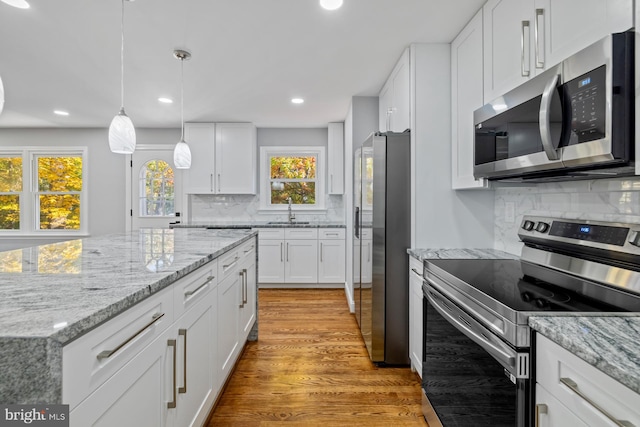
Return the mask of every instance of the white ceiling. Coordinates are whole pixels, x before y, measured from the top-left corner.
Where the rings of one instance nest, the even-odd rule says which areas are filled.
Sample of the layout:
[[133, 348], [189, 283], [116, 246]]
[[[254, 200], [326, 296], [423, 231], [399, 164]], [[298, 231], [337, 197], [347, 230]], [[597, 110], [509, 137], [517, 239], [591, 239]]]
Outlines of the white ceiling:
[[[194, 57], [184, 63], [185, 87], [185, 121], [250, 121], [261, 127], [325, 127], [328, 122], [344, 120], [352, 96], [376, 96], [404, 48], [413, 42], [450, 42], [481, 6], [485, 0], [344, 0], [344, 6], [336, 11], [326, 11], [318, 6], [318, 0], [138, 0], [125, 3], [125, 108], [136, 127], [180, 127], [180, 62], [171, 55], [176, 48], [189, 50]], [[0, 118], [0, 127], [107, 127], [120, 106], [120, 0], [29, 0], [31, 8], [26, 10], [14, 8], [0, 2], [0, 73], [5, 89], [5, 108]], [[167, 96], [176, 100], [172, 105], [159, 104], [158, 96]], [[293, 96], [305, 98], [305, 104], [295, 106], [289, 101]], [[53, 109], [69, 110], [69, 117], [54, 116]]]

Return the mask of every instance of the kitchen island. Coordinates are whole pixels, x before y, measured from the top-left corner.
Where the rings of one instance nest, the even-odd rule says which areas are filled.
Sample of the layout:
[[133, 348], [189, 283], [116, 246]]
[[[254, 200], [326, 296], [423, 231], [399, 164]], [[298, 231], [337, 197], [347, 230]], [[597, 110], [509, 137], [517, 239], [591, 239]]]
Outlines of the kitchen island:
[[[231, 298], [242, 295], [241, 306], [251, 300], [255, 311], [256, 295], [247, 295], [247, 282], [255, 285], [256, 233], [250, 230], [162, 229], [145, 229], [138, 232], [75, 240], [0, 253], [0, 403], [68, 403], [64, 391], [64, 381], [74, 375], [75, 366], [63, 373], [66, 350], [127, 314], [161, 295], [168, 295], [167, 309], [162, 315], [166, 326], [178, 318], [179, 300], [173, 289], [177, 283], [186, 283], [185, 299], [215, 293], [215, 285], [227, 275], [238, 283], [237, 289], [229, 286]], [[203, 283], [187, 284], [187, 280], [206, 267], [212, 271]], [[116, 362], [101, 354], [93, 358], [94, 371]], [[252, 339], [257, 338], [257, 320], [255, 315], [250, 318]], [[123, 347], [122, 353], [131, 353], [137, 336]], [[224, 260], [230, 254], [235, 256], [218, 270], [217, 259]], [[232, 319], [219, 319], [228, 330]], [[236, 344], [232, 350], [235, 357], [240, 353]], [[241, 248], [249, 263], [240, 265], [243, 261]], [[190, 309], [185, 301], [181, 315]], [[146, 329], [139, 338], [152, 334]], [[236, 263], [245, 268], [235, 272]], [[214, 302], [212, 319], [217, 319]], [[159, 321], [150, 328], [160, 328]], [[83, 372], [78, 365], [78, 377]], [[99, 388], [93, 383], [91, 391]], [[186, 334], [184, 355], [186, 360]]]

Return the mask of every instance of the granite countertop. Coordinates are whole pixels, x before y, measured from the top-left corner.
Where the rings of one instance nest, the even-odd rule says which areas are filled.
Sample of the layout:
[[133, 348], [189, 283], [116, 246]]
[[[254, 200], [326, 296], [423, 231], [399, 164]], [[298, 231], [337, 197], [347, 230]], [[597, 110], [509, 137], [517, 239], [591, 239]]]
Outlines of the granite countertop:
[[528, 323], [532, 328], [569, 351], [636, 392], [640, 394], [640, 315], [634, 312], [627, 315], [617, 315], [563, 316], [531, 316]]
[[[257, 235], [256, 231], [245, 230], [161, 229], [144, 229], [139, 232], [118, 234], [62, 242], [0, 253], [0, 403], [61, 403], [61, 347], [193, 271], [227, 251]], [[32, 372], [26, 381], [24, 372], [27, 368]]]
[[196, 221], [188, 223], [172, 224], [170, 228], [200, 228], [223, 229], [240, 229], [263, 228], [346, 228], [345, 223], [329, 222], [321, 221], [297, 222], [289, 223], [285, 221], [279, 222], [257, 221], [227, 221], [213, 222], [209, 221], [203, 222]]
[[407, 250], [408, 254], [422, 261], [433, 259], [519, 259], [518, 256], [498, 250], [492, 249], [468, 249], [464, 248], [460, 249], [412, 249]]

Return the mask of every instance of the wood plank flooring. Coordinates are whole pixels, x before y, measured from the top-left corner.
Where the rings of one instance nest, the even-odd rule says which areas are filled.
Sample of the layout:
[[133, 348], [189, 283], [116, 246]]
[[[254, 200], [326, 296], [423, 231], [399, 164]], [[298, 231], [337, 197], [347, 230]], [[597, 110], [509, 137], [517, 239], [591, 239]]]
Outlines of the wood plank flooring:
[[349, 312], [343, 290], [329, 289], [260, 289], [259, 294], [259, 340], [248, 344], [206, 426], [270, 426], [283, 423], [287, 426], [385, 426], [426, 426], [421, 410], [420, 378], [408, 368], [379, 368], [370, 362], [354, 316]]

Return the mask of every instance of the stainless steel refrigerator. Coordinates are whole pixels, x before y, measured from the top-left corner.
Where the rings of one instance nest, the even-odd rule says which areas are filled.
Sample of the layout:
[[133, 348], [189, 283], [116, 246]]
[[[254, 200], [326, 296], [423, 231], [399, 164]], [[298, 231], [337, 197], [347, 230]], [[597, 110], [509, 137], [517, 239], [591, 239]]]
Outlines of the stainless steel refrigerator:
[[354, 199], [353, 272], [355, 311], [361, 333], [372, 361], [381, 365], [405, 365], [409, 363], [408, 346], [408, 249], [410, 245], [410, 193], [410, 132], [401, 133], [382, 133], [371, 134], [355, 154], [354, 174]]

